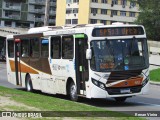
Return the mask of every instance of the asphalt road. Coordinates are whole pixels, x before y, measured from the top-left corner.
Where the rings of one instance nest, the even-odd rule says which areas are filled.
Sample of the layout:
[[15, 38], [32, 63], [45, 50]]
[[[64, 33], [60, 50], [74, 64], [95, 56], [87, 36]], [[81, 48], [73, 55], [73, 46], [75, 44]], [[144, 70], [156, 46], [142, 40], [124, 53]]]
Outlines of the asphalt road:
[[[91, 100], [87, 99], [82, 99], [81, 102], [85, 104], [88, 104], [94, 106], [100, 107], [108, 110], [115, 111], [121, 111], [125, 113], [127, 112], [125, 111], [152, 111], [154, 114], [154, 111], [158, 111], [160, 115], [160, 85], [156, 85], [150, 84], [150, 90], [148, 95], [143, 95], [137, 96], [130, 98], [127, 99], [125, 103], [117, 103], [112, 99], [95, 99]], [[10, 88], [21, 88], [16, 86], [15, 86], [7, 82], [7, 76], [6, 67], [4, 63], [0, 63], [0, 86], [4, 86]], [[146, 119], [155, 120], [159, 120], [160, 118], [154, 117], [150, 117]]]

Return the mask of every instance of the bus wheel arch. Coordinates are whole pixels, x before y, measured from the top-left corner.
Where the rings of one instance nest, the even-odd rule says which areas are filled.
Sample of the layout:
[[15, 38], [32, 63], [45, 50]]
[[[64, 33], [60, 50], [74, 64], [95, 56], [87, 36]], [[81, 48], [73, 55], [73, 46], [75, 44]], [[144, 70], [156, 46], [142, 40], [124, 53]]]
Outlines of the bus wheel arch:
[[74, 101], [78, 101], [77, 88], [75, 83], [72, 78], [68, 78], [66, 86], [67, 94], [68, 95], [69, 95], [71, 100]]
[[27, 73], [25, 79], [25, 87], [27, 91], [32, 92], [33, 91], [33, 87], [30, 75], [31, 74]]

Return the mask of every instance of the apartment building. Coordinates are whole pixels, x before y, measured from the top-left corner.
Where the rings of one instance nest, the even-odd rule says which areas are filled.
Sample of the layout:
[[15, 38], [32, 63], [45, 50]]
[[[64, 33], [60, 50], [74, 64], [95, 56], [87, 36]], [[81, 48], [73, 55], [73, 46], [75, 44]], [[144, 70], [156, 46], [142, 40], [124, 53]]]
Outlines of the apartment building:
[[139, 6], [136, 2], [132, 2], [129, 0], [58, 0], [57, 3], [57, 8], [56, 25], [61, 25], [80, 24], [87, 24], [102, 23], [106, 25], [107, 24], [111, 24], [114, 22], [132, 23], [135, 21], [139, 14]]
[[[24, 27], [28, 28], [32, 27], [39, 26], [43, 25], [45, 12], [45, 0], [0, 0], [0, 26], [3, 27], [5, 26], [10, 27]], [[50, 0], [50, 4], [49, 19], [49, 25], [55, 25], [56, 7], [56, 0]]]

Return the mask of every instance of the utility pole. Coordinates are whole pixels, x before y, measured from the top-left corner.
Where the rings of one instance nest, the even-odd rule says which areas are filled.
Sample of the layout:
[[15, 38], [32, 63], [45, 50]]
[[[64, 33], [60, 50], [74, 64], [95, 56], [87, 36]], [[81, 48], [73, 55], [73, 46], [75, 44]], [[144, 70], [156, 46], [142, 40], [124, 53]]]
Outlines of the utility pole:
[[50, 0], [46, 0], [45, 7], [45, 15], [44, 22], [44, 26], [48, 26], [49, 16], [50, 3]]

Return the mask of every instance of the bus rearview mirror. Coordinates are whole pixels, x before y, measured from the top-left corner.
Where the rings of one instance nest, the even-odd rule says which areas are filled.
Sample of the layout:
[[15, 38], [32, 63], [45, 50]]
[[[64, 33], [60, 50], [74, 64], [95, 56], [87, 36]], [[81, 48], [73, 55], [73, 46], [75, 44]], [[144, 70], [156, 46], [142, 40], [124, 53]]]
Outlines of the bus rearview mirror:
[[87, 49], [86, 52], [86, 59], [90, 60], [92, 57], [92, 53], [91, 49]]

